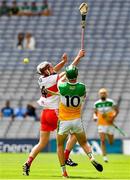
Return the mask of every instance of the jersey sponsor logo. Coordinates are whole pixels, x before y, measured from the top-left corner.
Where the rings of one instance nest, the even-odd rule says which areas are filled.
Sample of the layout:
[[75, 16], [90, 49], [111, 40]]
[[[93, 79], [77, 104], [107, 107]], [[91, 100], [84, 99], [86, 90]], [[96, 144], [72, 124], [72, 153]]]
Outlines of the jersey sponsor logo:
[[76, 86], [70, 86], [69, 89], [72, 90], [76, 89]]
[[96, 104], [96, 108], [105, 107], [112, 107], [113, 105], [113, 103], [111, 102], [101, 102]]

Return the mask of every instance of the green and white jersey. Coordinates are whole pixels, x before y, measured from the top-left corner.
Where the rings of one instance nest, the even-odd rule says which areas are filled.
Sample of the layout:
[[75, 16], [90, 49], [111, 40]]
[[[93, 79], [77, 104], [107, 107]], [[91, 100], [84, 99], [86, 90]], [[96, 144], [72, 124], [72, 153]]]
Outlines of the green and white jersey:
[[95, 111], [96, 109], [98, 120], [98, 124], [101, 125], [106, 125], [110, 124], [107, 119], [110, 117], [112, 117], [114, 113], [114, 108], [113, 108], [116, 104], [114, 101], [114, 100], [108, 98], [104, 101], [101, 100], [101, 99], [95, 102], [94, 107]]
[[58, 87], [60, 95], [59, 113], [59, 119], [62, 120], [71, 120], [82, 117], [81, 116], [81, 106], [85, 98], [86, 92], [86, 88], [84, 84], [82, 83], [77, 82], [72, 84], [73, 83], [66, 82], [63, 83], [63, 82], [58, 84]]

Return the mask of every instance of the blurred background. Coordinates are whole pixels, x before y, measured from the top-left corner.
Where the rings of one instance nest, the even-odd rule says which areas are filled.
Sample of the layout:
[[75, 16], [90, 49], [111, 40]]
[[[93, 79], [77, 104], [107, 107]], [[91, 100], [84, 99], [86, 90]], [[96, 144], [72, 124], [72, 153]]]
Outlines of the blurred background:
[[[19, 0], [15, 1], [11, 0], [4, 1], [0, 0], [0, 107], [1, 111], [0, 126], [0, 152], [29, 152], [34, 144], [38, 141], [39, 135], [39, 118], [41, 109], [36, 102], [40, 96], [40, 90], [37, 83], [38, 77], [36, 70], [36, 66], [41, 62], [46, 60], [51, 62], [54, 65], [59, 62], [61, 57], [65, 51], [68, 55], [70, 63], [77, 54], [80, 48], [81, 36], [81, 17], [78, 8], [83, 0], [50, 0], [46, 1], [40, 0], [35, 1], [33, 0]], [[89, 12], [87, 15], [87, 23], [85, 33], [85, 43], [86, 57], [83, 58], [78, 66], [79, 68], [79, 80], [86, 84], [88, 89], [88, 95], [83, 114], [83, 120], [87, 135], [92, 145], [95, 149], [95, 152], [100, 153], [98, 146], [98, 139], [97, 126], [92, 120], [93, 103], [98, 99], [98, 90], [103, 87], [107, 88], [109, 92], [109, 97], [117, 101], [121, 99], [119, 107], [121, 111], [116, 119], [116, 124], [126, 132], [125, 138], [116, 130], [115, 135], [116, 140], [113, 149], [108, 147], [108, 152], [130, 154], [130, 65], [130, 15], [129, 11], [130, 7], [130, 0], [88, 0]], [[44, 151], [56, 152], [55, 132], [54, 132], [48, 145]], [[22, 63], [24, 58], [30, 58], [30, 63], [26, 64]], [[7, 108], [6, 115], [2, 114], [2, 108]], [[78, 146], [75, 150], [78, 151]]]

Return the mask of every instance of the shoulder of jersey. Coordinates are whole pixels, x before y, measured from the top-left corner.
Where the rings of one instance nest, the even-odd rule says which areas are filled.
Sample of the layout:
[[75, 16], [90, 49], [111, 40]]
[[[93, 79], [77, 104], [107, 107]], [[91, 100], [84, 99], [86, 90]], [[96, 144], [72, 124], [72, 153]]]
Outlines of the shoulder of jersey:
[[58, 85], [60, 87], [65, 87], [67, 84], [67, 82], [59, 82]]
[[[98, 100], [93, 104], [96, 104], [102, 102], [102, 100], [100, 99]], [[106, 101], [113, 102], [114, 102], [112, 99], [108, 98], [107, 97]]]
[[39, 77], [38, 81], [40, 82], [46, 80], [44, 79], [48, 79], [57, 78], [58, 74], [52, 74], [52, 75], [45, 77], [42, 75]]
[[107, 98], [107, 101], [114, 102], [114, 100], [113, 99]]
[[79, 82], [78, 84], [83, 88], [86, 89], [86, 85], [83, 83]]
[[99, 100], [95, 101], [94, 105], [95, 104], [102, 102], [100, 98]]
[[86, 86], [84, 83], [80, 82], [77, 83], [84, 86]]

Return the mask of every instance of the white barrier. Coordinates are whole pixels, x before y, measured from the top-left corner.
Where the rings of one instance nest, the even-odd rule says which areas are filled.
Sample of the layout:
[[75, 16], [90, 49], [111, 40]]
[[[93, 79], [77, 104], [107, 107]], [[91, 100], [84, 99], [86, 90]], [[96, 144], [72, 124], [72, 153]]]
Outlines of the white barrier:
[[130, 140], [123, 140], [123, 154], [130, 155]]

